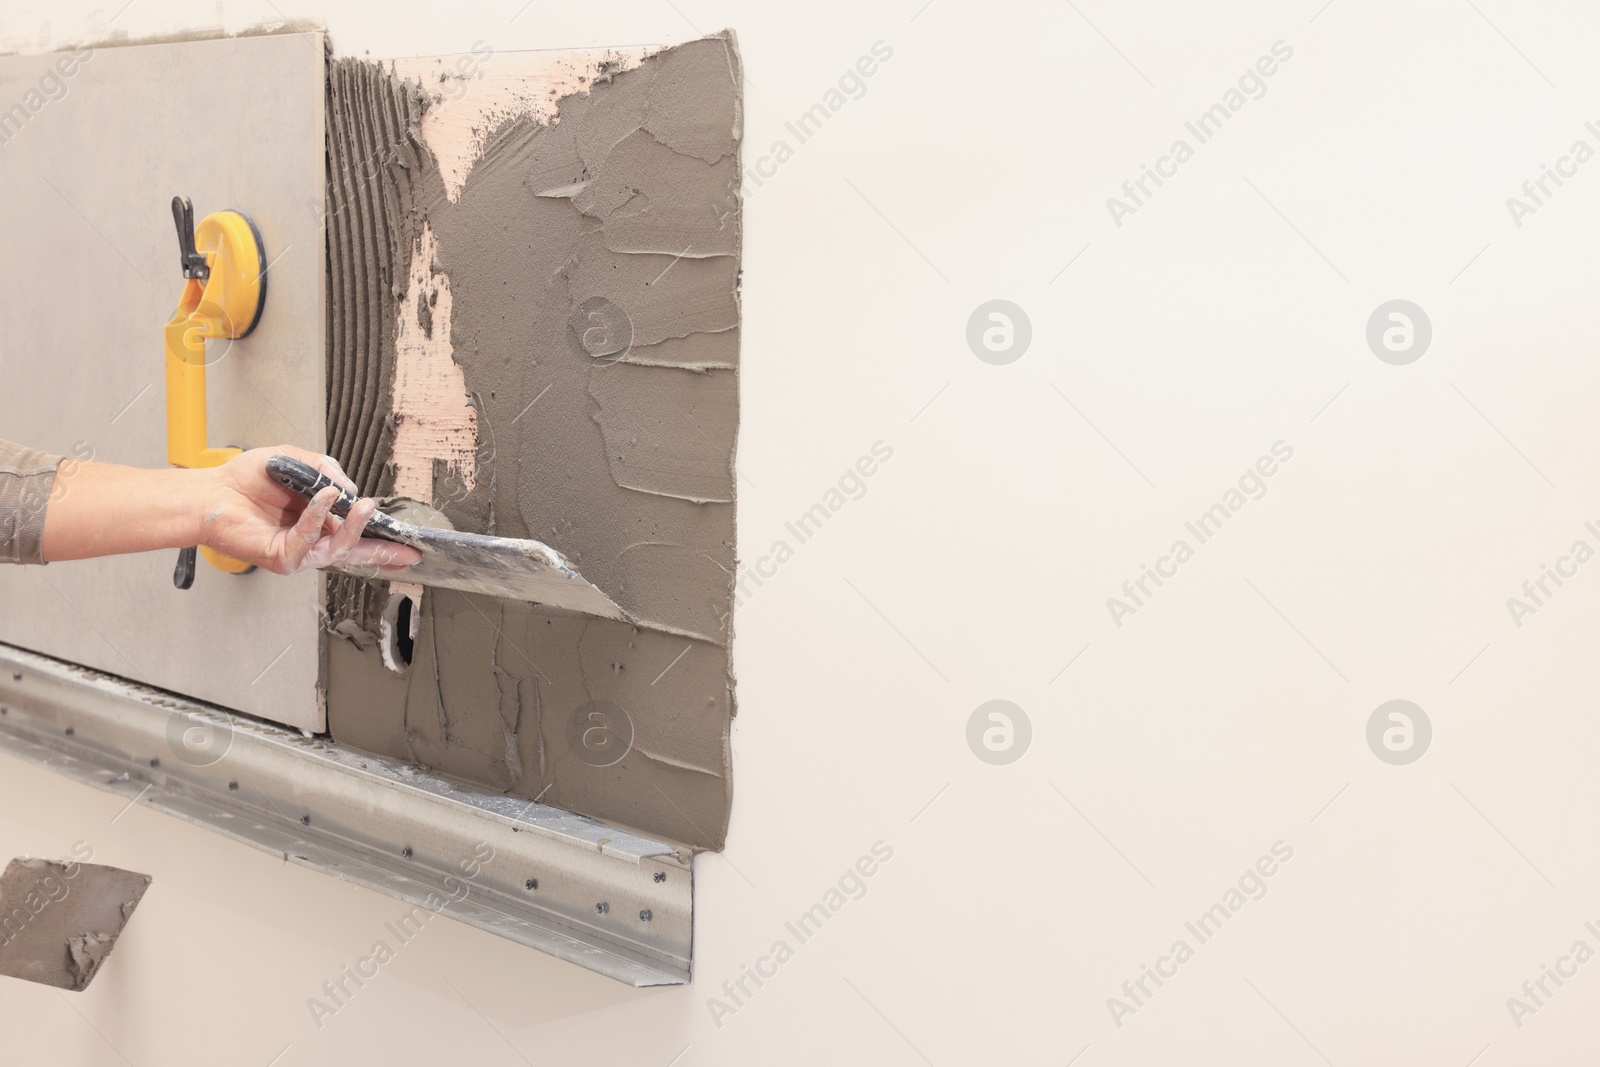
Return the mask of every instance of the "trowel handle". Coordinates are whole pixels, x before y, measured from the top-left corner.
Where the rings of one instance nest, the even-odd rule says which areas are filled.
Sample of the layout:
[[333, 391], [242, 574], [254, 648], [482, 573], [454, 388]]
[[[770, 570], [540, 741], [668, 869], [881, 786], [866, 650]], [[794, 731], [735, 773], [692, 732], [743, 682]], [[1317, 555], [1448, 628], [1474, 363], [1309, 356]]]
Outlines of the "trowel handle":
[[[312, 499], [323, 489], [332, 486], [337, 490], [338, 496], [332, 507], [333, 514], [345, 517], [358, 499], [327, 476], [309, 465], [280, 453], [269, 458], [267, 468], [269, 475], [281, 485], [308, 500]], [[410, 543], [398, 527], [397, 521], [381, 512], [374, 511], [363, 535], [404, 543]]]

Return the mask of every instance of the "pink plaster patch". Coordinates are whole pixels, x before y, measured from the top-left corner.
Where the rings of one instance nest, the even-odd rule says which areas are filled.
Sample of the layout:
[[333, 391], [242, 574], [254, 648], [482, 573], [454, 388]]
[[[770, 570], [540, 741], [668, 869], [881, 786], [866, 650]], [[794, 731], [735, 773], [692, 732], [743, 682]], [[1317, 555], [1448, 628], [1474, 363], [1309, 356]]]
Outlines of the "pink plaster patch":
[[[439, 242], [426, 222], [412, 249], [407, 290], [398, 310], [393, 408], [396, 420], [393, 459], [396, 470], [394, 494], [433, 505], [433, 460], [446, 462], [469, 491], [474, 486], [476, 473], [477, 415], [467, 393], [463, 371], [454, 359], [450, 339], [452, 295], [448, 276], [433, 270]], [[431, 318], [431, 329], [425, 331], [421, 322]]]

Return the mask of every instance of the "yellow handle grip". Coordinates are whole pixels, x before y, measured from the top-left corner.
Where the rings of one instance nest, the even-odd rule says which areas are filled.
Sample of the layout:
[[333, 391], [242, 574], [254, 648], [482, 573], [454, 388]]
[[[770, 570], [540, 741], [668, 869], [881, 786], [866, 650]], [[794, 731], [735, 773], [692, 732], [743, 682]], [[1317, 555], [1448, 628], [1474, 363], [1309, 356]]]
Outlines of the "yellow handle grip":
[[195, 312], [202, 301], [199, 280], [188, 280], [177, 314], [165, 327], [166, 354], [167, 430], [168, 458], [172, 465], [185, 468], [199, 468], [219, 465], [240, 452], [238, 448], [210, 448], [207, 444], [206, 356], [205, 341], [210, 334], [206, 317]]

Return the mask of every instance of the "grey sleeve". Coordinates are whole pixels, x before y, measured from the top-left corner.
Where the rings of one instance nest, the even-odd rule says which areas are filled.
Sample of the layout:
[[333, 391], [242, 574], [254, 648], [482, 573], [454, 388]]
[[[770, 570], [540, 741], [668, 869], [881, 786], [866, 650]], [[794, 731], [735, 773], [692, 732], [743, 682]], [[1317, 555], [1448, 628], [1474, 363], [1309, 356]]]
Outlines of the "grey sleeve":
[[42, 541], [46, 511], [51, 495], [61, 457], [0, 440], [0, 564], [43, 564]]

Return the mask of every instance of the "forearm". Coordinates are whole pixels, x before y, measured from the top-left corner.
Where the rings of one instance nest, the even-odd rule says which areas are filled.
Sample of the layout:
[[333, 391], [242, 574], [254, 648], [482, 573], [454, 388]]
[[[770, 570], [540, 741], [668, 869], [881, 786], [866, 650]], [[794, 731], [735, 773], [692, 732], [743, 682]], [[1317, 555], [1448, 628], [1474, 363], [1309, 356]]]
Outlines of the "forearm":
[[310, 503], [272, 478], [268, 469], [271, 456], [281, 453], [314, 467], [351, 494], [356, 488], [332, 458], [288, 445], [248, 450], [213, 468], [152, 470], [67, 460], [0, 442], [0, 562], [54, 562], [202, 545], [238, 561], [286, 575], [306, 567], [369, 566], [382, 575], [400, 575], [422, 558], [415, 548], [361, 537], [376, 504], [370, 499], [359, 500], [342, 520], [330, 514], [338, 494], [331, 485]]
[[207, 470], [152, 470], [67, 460], [57, 469], [56, 486], [45, 515], [43, 555], [48, 562], [193, 546], [200, 542], [204, 495], [215, 475]]

